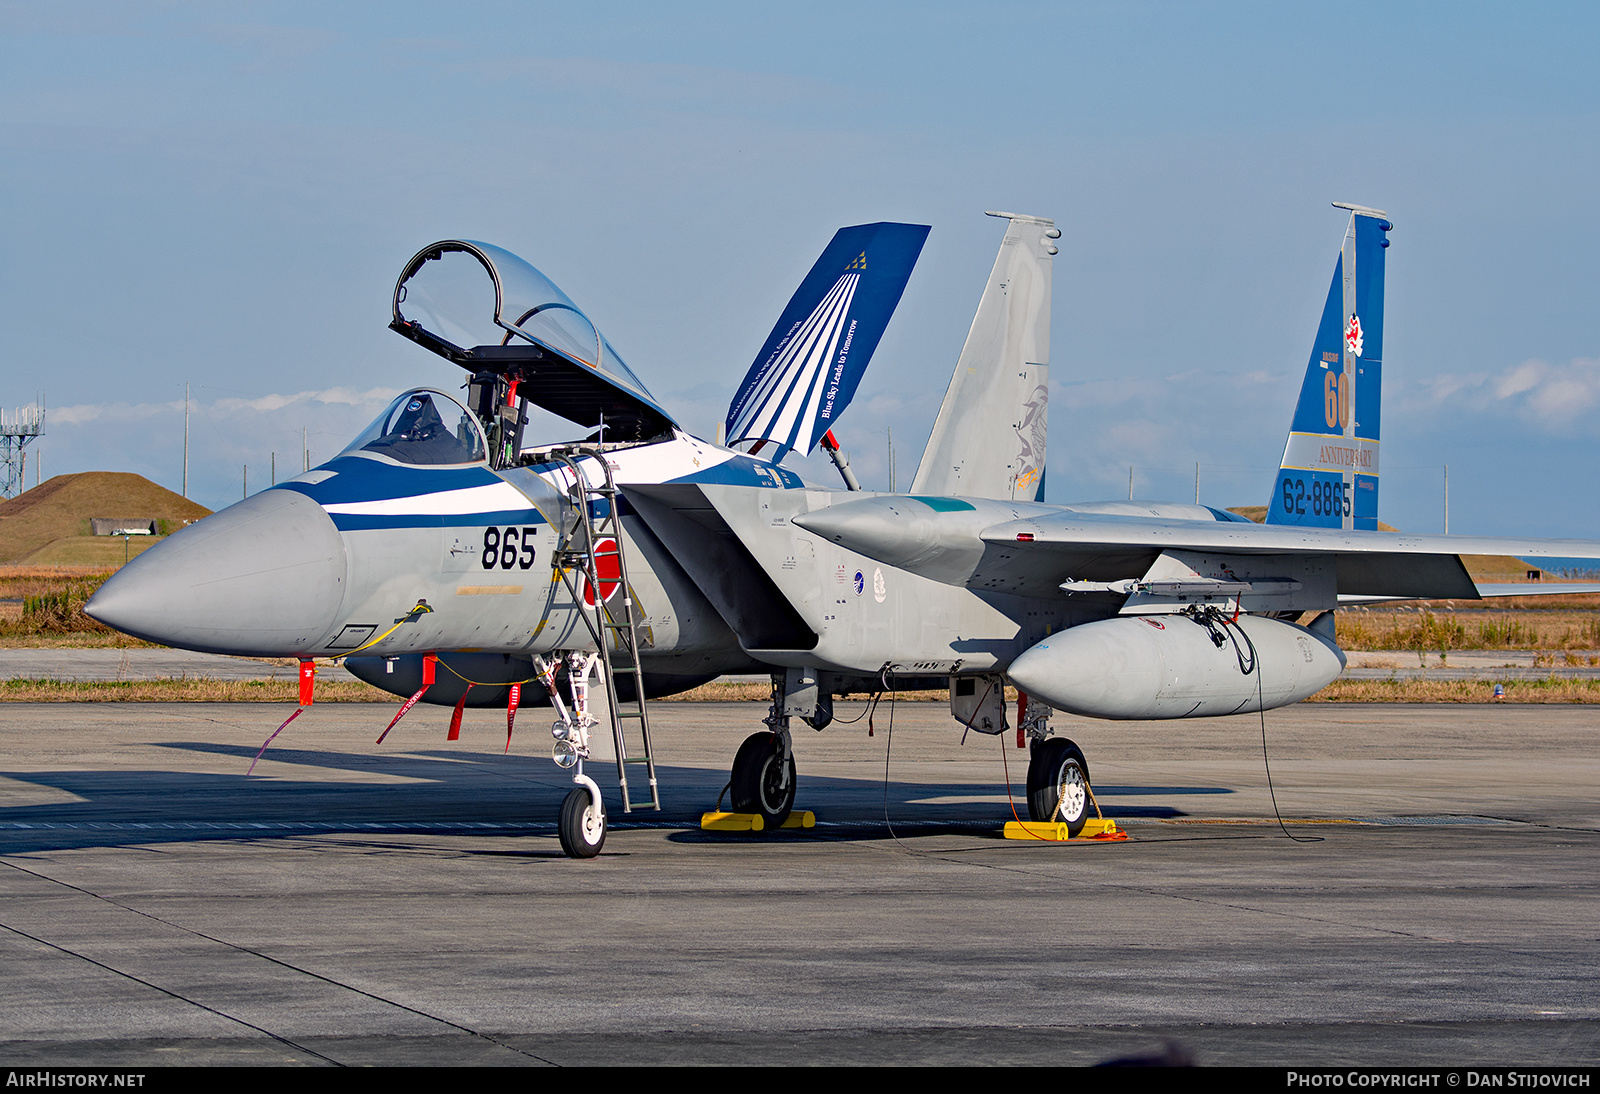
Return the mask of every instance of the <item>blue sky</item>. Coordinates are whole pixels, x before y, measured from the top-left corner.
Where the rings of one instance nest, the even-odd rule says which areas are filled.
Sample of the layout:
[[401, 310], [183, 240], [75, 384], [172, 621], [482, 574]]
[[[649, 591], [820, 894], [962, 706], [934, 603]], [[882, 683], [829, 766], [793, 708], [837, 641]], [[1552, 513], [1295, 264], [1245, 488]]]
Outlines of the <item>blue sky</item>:
[[1591, 454], [1600, 435], [1600, 213], [1593, 195], [1600, 172], [1600, 10], [1588, 5], [926, 4], [349, 4], [0, 3], [0, 319], [9, 333], [0, 404], [49, 398], [43, 473], [125, 468], [179, 486], [183, 384], [192, 385], [191, 494], [212, 507], [266, 483], [270, 456], [297, 470], [302, 428], [318, 461], [344, 445], [394, 391], [416, 384], [454, 387], [461, 374], [385, 329], [394, 277], [419, 246], [446, 236], [495, 241], [540, 266], [592, 314], [633, 368], [688, 427], [709, 436], [779, 310], [837, 226], [889, 218], [933, 225], [927, 249], [839, 435], [868, 486], [887, 486], [886, 430], [892, 428], [901, 487], [909, 482], [1003, 230], [985, 208], [1053, 216], [1064, 232], [1055, 269], [1049, 501], [1123, 497], [1131, 464], [1139, 496], [1188, 500], [1199, 461], [1202, 500], [1215, 506], [1264, 503], [1345, 221], [1335, 199], [1390, 211], [1382, 519], [1408, 530], [1439, 529], [1443, 467], [1450, 465], [1452, 532], [1600, 536]]

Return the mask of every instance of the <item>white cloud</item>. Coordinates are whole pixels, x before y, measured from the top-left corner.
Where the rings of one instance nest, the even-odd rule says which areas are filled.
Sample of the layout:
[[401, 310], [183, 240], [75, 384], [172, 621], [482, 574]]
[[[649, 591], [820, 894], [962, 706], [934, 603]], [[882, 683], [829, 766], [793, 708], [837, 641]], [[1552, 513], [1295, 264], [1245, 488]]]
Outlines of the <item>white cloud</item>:
[[318, 391], [304, 391], [289, 395], [271, 394], [250, 398], [223, 398], [212, 403], [209, 408], [212, 412], [225, 415], [247, 411], [269, 413], [293, 406], [314, 403], [328, 405], [378, 408], [400, 394], [400, 389], [377, 388], [361, 391], [346, 387], [336, 387]]
[[82, 404], [63, 407], [48, 407], [46, 414], [47, 428], [85, 424], [103, 419], [115, 421], [133, 421], [165, 414], [172, 410], [171, 406], [163, 404], [142, 404], [116, 403], [112, 404]]
[[1497, 372], [1435, 377], [1423, 385], [1419, 402], [1428, 409], [1502, 416], [1508, 414], [1537, 427], [1565, 432], [1583, 423], [1594, 429], [1592, 411], [1600, 402], [1600, 358], [1576, 358], [1560, 366], [1533, 358]]
[[[189, 403], [191, 415], [205, 415], [213, 419], [246, 413], [269, 414], [291, 407], [313, 404], [379, 408], [399, 394], [401, 389], [377, 388], [360, 391], [346, 387], [336, 387], [318, 391], [306, 391], [290, 394], [269, 394], [252, 397], [225, 397], [207, 402], [197, 398]], [[82, 404], [48, 408], [47, 424], [51, 426], [81, 425], [96, 421], [131, 422], [183, 411], [184, 403], [180, 400], [164, 403], [134, 403]]]

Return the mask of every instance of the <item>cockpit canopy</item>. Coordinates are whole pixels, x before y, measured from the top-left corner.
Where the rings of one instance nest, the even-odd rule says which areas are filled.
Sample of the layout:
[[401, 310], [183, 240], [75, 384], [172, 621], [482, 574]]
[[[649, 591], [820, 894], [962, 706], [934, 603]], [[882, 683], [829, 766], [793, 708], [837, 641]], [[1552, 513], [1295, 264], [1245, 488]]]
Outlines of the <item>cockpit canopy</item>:
[[396, 398], [375, 421], [341, 452], [340, 456], [363, 452], [386, 457], [408, 465], [456, 465], [485, 461], [488, 450], [483, 431], [477, 420], [462, 405], [443, 393], [426, 389], [413, 389]]
[[533, 266], [500, 247], [472, 241], [446, 240], [425, 247], [406, 266], [395, 288], [391, 328], [475, 374], [490, 372], [517, 383], [516, 396], [586, 427], [606, 425], [606, 440], [641, 439], [665, 433], [676, 425], [588, 318], [560, 288]]

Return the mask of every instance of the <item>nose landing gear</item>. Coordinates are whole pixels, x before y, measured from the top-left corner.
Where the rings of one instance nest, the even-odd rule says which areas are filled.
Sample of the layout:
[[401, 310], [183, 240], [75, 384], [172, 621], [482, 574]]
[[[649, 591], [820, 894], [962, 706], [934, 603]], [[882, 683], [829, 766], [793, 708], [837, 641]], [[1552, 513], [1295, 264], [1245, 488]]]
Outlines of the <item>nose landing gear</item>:
[[[534, 666], [559, 717], [553, 725], [553, 757], [560, 768], [573, 771], [574, 788], [563, 801], [558, 822], [558, 836], [563, 853], [572, 858], [592, 858], [600, 853], [606, 837], [606, 816], [602, 796], [596, 783], [583, 772], [583, 762], [589, 755], [589, 729], [597, 723], [588, 712], [588, 677], [597, 659], [594, 653], [570, 652], [551, 661], [537, 655], [533, 659]], [[573, 701], [570, 710], [564, 702], [556, 685], [556, 671], [563, 658], [568, 666], [568, 682]]]
[[589, 779], [582, 778], [589, 785], [575, 787], [565, 798], [561, 810], [558, 831], [560, 845], [567, 856], [575, 858], [592, 858], [599, 854], [604, 845], [606, 833], [606, 817], [598, 789]]

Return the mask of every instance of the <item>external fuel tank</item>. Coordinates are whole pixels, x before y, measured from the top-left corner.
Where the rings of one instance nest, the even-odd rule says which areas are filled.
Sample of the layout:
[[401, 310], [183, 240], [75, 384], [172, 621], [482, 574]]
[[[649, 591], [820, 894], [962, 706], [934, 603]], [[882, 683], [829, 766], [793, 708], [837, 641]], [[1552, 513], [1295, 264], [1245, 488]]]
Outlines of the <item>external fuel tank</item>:
[[1207, 620], [1184, 614], [1114, 618], [1077, 626], [1045, 638], [1015, 659], [1006, 672], [1020, 690], [1058, 709], [1080, 715], [1111, 719], [1154, 719], [1220, 715], [1274, 708], [1307, 698], [1334, 680], [1344, 668], [1346, 656], [1330, 639], [1308, 628], [1266, 617], [1243, 615], [1235, 620], [1215, 615]]

